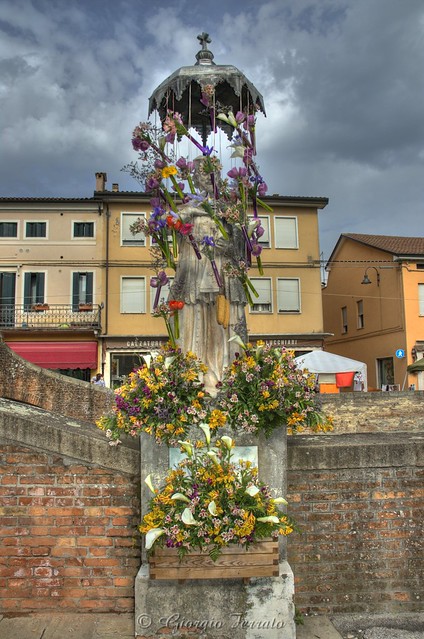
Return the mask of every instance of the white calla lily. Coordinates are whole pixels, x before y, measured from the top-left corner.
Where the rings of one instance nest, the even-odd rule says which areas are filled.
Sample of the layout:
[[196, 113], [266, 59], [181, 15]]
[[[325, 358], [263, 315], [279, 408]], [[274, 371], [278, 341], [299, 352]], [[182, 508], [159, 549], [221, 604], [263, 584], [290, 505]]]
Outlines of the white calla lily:
[[229, 145], [234, 149], [230, 157], [233, 158], [244, 158], [245, 149], [243, 145], [237, 145], [233, 144], [235, 145]]
[[148, 354], [144, 355], [143, 354], [143, 359], [145, 364], [148, 369], [150, 369], [151, 359], [152, 361], [152, 356], [150, 354], [146, 355]]
[[153, 494], [155, 494], [155, 490], [152, 483], [152, 479], [150, 473], [145, 479], [144, 481], [145, 483]]
[[232, 126], [237, 129], [237, 122], [234, 116], [233, 112], [229, 111], [227, 116], [223, 113], [221, 113], [217, 115], [217, 119], [219, 119]]
[[246, 346], [242, 340], [239, 335], [235, 334], [230, 339], [229, 337], [228, 342], [232, 342], [233, 341], [240, 346], [241, 346], [245, 351], [247, 347]]
[[181, 516], [182, 522], [187, 525], [200, 525], [200, 523], [199, 522], [195, 520], [191, 511], [189, 508], [185, 508]]
[[266, 517], [261, 517], [257, 518], [257, 521], [265, 523], [275, 523], [275, 524], [279, 523], [280, 519], [276, 516], [264, 516]]
[[278, 504], [288, 505], [288, 504], [287, 500], [282, 497], [278, 497], [271, 500], [273, 503]]
[[190, 442], [188, 441], [180, 441], [179, 439], [178, 443], [187, 455], [191, 458], [193, 454], [193, 448]]
[[208, 444], [209, 444], [211, 440], [211, 436], [210, 429], [209, 425], [205, 423], [200, 423], [199, 426], [202, 430], [204, 433], [207, 445]]
[[165, 531], [164, 529], [160, 528], [153, 528], [147, 532], [146, 535], [145, 546], [146, 550], [150, 550], [157, 538], [161, 536]]
[[216, 465], [220, 465], [219, 459], [214, 451], [208, 451], [207, 454], [212, 460]]
[[175, 359], [175, 356], [170, 356], [165, 358], [164, 365], [166, 370], [169, 369], [170, 366]]
[[233, 441], [231, 437], [225, 435], [221, 437], [221, 441], [224, 443], [225, 447], [230, 451], [233, 445]]
[[252, 485], [247, 487], [245, 492], [249, 495], [253, 497], [259, 493], [260, 491], [260, 489], [256, 486]]
[[213, 516], [217, 516], [218, 512], [217, 514], [216, 504], [215, 501], [211, 501], [208, 506], [208, 510], [211, 515]]
[[171, 497], [172, 500], [176, 500], [183, 501], [187, 503], [190, 503], [190, 500], [184, 494], [180, 493], [174, 493]]

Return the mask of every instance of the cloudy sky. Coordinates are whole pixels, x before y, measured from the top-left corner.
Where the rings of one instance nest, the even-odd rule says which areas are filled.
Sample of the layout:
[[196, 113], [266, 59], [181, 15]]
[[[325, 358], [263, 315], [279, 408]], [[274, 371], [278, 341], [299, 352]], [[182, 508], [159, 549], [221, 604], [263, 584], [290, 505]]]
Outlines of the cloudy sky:
[[329, 197], [330, 203], [320, 214], [320, 241], [324, 259], [328, 258], [341, 232], [424, 236], [424, 0], [168, 0], [0, 0], [0, 196], [91, 197], [95, 184], [94, 172], [106, 171], [109, 185], [117, 181], [123, 191], [141, 188], [120, 168], [137, 158], [130, 145], [131, 131], [140, 120], [147, 120], [148, 99], [155, 88], [178, 67], [193, 64], [199, 47], [197, 34], [208, 31], [216, 64], [234, 64], [253, 82], [264, 97], [267, 115], [258, 119], [258, 163], [271, 192], [285, 195]]

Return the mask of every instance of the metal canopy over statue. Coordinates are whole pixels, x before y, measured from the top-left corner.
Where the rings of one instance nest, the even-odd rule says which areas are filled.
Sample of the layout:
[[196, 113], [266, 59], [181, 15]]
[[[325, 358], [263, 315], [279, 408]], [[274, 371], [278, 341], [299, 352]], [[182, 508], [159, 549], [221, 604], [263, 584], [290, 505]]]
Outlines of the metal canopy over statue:
[[149, 100], [149, 117], [155, 110], [159, 113], [161, 121], [165, 120], [168, 110], [176, 111], [182, 114], [185, 122], [200, 134], [205, 146], [208, 136], [218, 125], [231, 139], [233, 132], [233, 128], [223, 121], [210, 120], [207, 107], [202, 100], [205, 87], [213, 87], [213, 105], [216, 113], [223, 109], [230, 109], [233, 113], [246, 111], [259, 110], [266, 114], [262, 96], [252, 83], [235, 67], [231, 65], [217, 65], [213, 62], [214, 56], [207, 46], [211, 41], [209, 34], [204, 32], [197, 37], [203, 48], [197, 53], [195, 65], [182, 67], [177, 70], [159, 85], [152, 94]]

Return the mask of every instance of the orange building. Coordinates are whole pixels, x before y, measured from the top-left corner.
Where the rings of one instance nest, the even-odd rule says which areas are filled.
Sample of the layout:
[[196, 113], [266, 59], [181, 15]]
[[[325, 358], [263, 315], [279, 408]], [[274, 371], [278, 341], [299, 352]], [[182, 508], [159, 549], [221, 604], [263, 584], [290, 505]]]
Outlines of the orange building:
[[343, 233], [340, 237], [327, 263], [328, 280], [323, 292], [324, 328], [333, 335], [325, 340], [327, 351], [367, 363], [369, 389], [387, 390], [424, 389], [424, 358], [424, 251], [424, 238]]

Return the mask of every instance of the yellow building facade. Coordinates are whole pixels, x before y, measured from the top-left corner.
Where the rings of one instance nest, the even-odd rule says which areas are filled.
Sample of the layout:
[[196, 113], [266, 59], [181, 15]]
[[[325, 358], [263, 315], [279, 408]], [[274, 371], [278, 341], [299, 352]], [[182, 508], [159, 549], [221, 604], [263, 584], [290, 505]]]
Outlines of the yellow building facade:
[[[250, 342], [262, 339], [292, 349], [299, 353], [322, 347], [324, 337], [323, 323], [318, 225], [318, 211], [324, 208], [329, 201], [325, 198], [288, 197], [276, 195], [263, 198], [274, 212], [260, 214], [265, 233], [261, 239], [263, 248], [261, 256], [264, 272], [262, 277], [254, 266], [248, 273], [259, 295], [252, 308], [245, 307]], [[106, 222], [105, 283], [105, 307], [103, 315], [102, 353], [105, 378], [108, 385], [115, 386], [121, 383], [123, 377], [142, 361], [144, 356], [154, 354], [168, 339], [163, 319], [151, 316], [156, 290], [150, 287], [150, 279], [154, 274], [151, 265], [151, 240], [142, 234], [134, 236], [129, 227], [140, 217], [148, 217], [150, 213], [149, 197], [144, 193], [119, 191], [118, 185], [113, 185], [111, 190], [106, 189], [105, 174], [98, 173], [95, 197], [102, 205]]]
[[[368, 387], [372, 390], [389, 390], [424, 389], [423, 373], [418, 370], [421, 366], [416, 362], [423, 356], [424, 346], [424, 238], [383, 236], [359, 234], [341, 234], [327, 264], [328, 280], [323, 292], [324, 328], [333, 335], [326, 339], [325, 349], [336, 354], [365, 362], [368, 370]], [[416, 370], [407, 369], [413, 365]]]
[[[143, 361], [143, 357], [156, 353], [168, 339], [163, 319], [152, 316], [155, 291], [149, 284], [154, 273], [151, 263], [151, 240], [142, 234], [133, 235], [129, 227], [141, 217], [149, 217], [151, 208], [148, 195], [141, 192], [122, 192], [116, 183], [108, 190], [106, 173], [97, 173], [94, 197], [79, 199], [53, 198], [0, 198], [0, 332], [4, 340], [17, 352], [36, 364], [61, 371], [87, 381], [97, 371], [103, 372], [107, 386], [119, 386], [124, 376]], [[318, 221], [318, 212], [328, 204], [327, 198], [273, 196], [263, 198], [273, 212], [259, 212], [265, 232], [261, 239], [263, 275], [253, 266], [249, 273], [258, 294], [253, 307], [246, 307], [249, 341], [265, 340], [300, 353], [322, 348], [324, 337]]]

